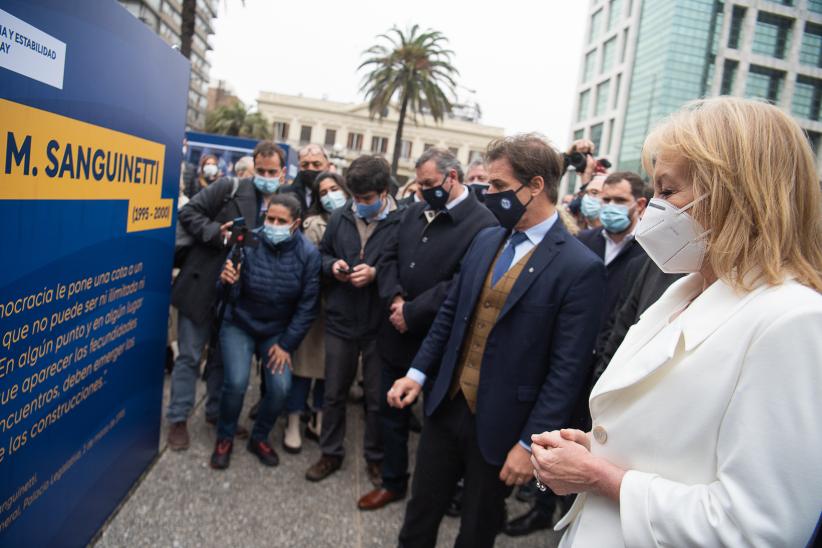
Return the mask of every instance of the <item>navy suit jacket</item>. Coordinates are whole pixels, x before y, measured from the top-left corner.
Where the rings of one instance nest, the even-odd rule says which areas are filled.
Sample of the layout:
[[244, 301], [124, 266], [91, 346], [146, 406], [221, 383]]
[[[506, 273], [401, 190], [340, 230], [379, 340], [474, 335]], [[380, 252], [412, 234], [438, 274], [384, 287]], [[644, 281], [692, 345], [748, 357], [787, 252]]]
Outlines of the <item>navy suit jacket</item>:
[[[488, 464], [503, 465], [509, 451], [520, 440], [530, 445], [532, 434], [567, 426], [575, 403], [590, 374], [592, 352], [604, 304], [605, 270], [601, 260], [567, 232], [561, 222], [557, 221], [534, 251], [514, 285], [487, 340], [481, 367], [476, 414], [477, 435], [481, 453]], [[430, 392], [426, 399], [426, 415], [433, 415], [448, 396], [474, 309], [482, 291], [484, 281], [497, 253], [509, 234], [504, 228], [492, 227], [479, 232], [464, 257], [460, 272], [411, 366], [426, 374]]]

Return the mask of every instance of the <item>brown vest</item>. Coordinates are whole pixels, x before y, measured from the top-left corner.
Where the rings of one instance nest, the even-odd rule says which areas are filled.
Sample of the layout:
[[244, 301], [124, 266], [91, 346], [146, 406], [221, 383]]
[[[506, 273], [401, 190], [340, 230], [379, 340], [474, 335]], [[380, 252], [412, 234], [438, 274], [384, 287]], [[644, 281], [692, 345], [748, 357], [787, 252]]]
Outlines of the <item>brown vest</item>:
[[497, 256], [487, 274], [482, 291], [473, 311], [472, 319], [467, 331], [461, 354], [461, 359], [456, 371], [450, 392], [452, 398], [456, 396], [461, 390], [472, 413], [476, 413], [476, 404], [482, 360], [488, 336], [497, 319], [514, 284], [536, 248], [534, 247], [505, 273], [498, 281], [496, 285], [492, 287], [491, 282], [495, 265], [502, 250], [498, 251]]

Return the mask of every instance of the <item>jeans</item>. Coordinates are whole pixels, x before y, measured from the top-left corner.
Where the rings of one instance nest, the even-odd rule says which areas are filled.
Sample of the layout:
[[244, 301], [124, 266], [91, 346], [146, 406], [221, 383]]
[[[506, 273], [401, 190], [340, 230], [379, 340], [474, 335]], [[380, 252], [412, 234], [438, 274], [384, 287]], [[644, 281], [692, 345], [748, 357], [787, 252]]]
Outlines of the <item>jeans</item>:
[[171, 396], [166, 416], [170, 423], [183, 422], [187, 420], [195, 403], [196, 385], [199, 375], [199, 367], [203, 349], [208, 341], [211, 329], [211, 323], [197, 324], [183, 314], [179, 312], [178, 325], [178, 339], [179, 353], [171, 375]]
[[[254, 351], [267, 363], [269, 350], [278, 340], [278, 336], [266, 338], [256, 338], [234, 324], [224, 321], [220, 334], [220, 346], [222, 350], [224, 369], [224, 381], [220, 405], [220, 415], [217, 428], [217, 439], [233, 439], [247, 389]], [[250, 438], [255, 441], [262, 441], [266, 440], [285, 402], [291, 382], [291, 373], [287, 365], [281, 373], [273, 373], [268, 367], [264, 368], [266, 393], [261, 402]]]
[[[324, 402], [324, 379], [315, 379], [293, 375], [291, 387], [286, 404], [286, 410], [288, 414], [297, 413], [302, 413], [308, 409], [307, 403], [309, 392], [313, 393], [313, 409], [316, 411], [322, 410]], [[312, 379], [314, 383], [313, 391], [311, 389], [311, 385]]]

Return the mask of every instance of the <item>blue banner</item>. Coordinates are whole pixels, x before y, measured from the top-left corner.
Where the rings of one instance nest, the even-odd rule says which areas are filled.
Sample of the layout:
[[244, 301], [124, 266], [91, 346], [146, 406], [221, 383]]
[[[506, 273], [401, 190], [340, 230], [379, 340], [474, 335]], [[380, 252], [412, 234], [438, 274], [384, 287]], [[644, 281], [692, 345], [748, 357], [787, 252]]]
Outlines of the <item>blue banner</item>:
[[0, 227], [3, 267], [0, 271], [0, 546], [79, 546], [91, 539], [157, 453], [174, 236], [172, 227], [178, 190], [189, 75], [189, 62], [115, 1], [5, 0], [0, 4]]

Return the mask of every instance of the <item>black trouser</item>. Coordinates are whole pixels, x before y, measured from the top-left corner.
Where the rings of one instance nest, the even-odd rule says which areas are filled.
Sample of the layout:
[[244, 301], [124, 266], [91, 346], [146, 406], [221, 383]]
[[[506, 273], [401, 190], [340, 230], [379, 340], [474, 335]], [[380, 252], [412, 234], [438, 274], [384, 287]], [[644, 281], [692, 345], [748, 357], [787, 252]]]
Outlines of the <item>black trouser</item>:
[[457, 481], [463, 476], [465, 481], [460, 528], [455, 546], [470, 548], [491, 547], [504, 519], [504, 502], [511, 490], [499, 478], [500, 466], [488, 464], [482, 456], [478, 445], [475, 420], [460, 392], [454, 400], [447, 399], [425, 423], [420, 439], [412, 486], [412, 495], [407, 507], [404, 522], [400, 533], [399, 544], [404, 548], [435, 546], [439, 525], [453, 495]]
[[408, 471], [408, 452], [409, 422], [412, 411], [410, 406], [400, 409], [389, 406], [385, 396], [396, 380], [405, 376], [407, 369], [403, 370], [390, 367], [384, 364], [382, 371], [382, 382], [381, 393], [383, 394], [380, 411], [380, 421], [384, 453], [382, 469], [383, 487], [391, 491], [402, 494], [406, 493], [409, 476]]
[[355, 380], [360, 356], [362, 360], [365, 402], [365, 420], [364, 451], [366, 460], [370, 462], [382, 462], [383, 454], [379, 418], [380, 400], [385, 398], [385, 394], [380, 392], [381, 387], [380, 370], [381, 365], [376, 353], [376, 343], [375, 339], [365, 340], [356, 340], [344, 339], [326, 332], [325, 342], [326, 358], [324, 401], [320, 446], [323, 454], [342, 458], [344, 454], [344, 443], [346, 428], [346, 407], [349, 390]]

